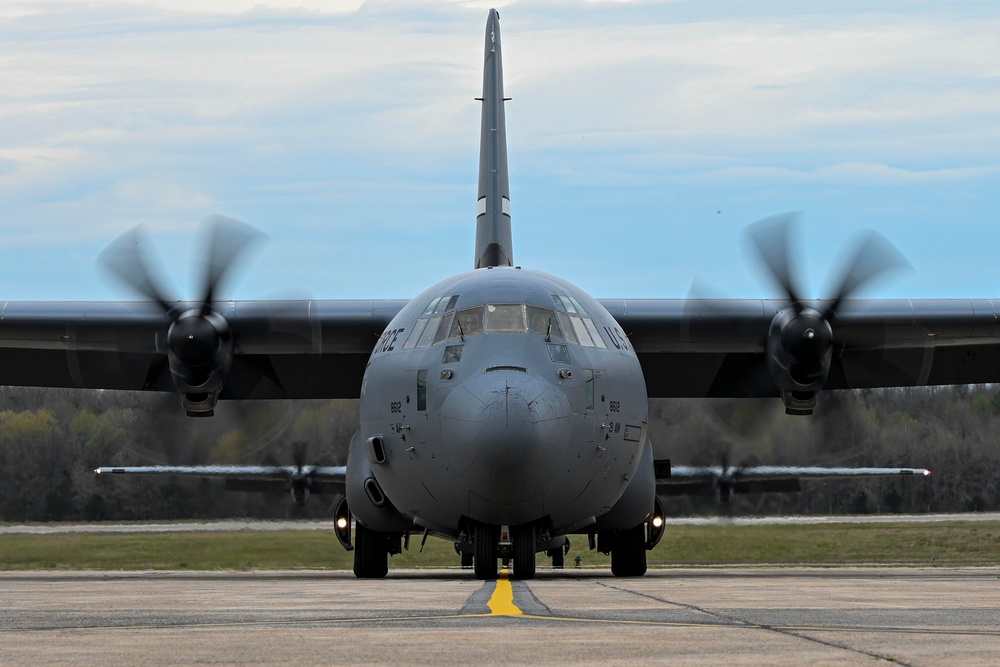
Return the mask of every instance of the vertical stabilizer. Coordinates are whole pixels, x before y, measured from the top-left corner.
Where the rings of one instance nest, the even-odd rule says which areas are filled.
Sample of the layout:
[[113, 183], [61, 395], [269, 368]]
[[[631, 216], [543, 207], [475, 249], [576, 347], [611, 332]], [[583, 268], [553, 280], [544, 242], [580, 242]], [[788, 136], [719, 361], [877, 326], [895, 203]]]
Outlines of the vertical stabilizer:
[[499, 14], [492, 8], [486, 25], [482, 109], [475, 268], [513, 265], [504, 104], [504, 99]]

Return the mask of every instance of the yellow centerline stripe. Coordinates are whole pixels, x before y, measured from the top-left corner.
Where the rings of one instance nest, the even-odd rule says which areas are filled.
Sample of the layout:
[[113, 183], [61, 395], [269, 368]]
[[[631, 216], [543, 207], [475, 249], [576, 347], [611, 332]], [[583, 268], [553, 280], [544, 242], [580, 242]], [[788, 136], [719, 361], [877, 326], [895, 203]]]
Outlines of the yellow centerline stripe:
[[488, 603], [492, 615], [501, 616], [522, 616], [523, 612], [513, 603], [513, 589], [509, 579], [509, 573], [507, 568], [503, 568], [497, 581], [495, 589]]

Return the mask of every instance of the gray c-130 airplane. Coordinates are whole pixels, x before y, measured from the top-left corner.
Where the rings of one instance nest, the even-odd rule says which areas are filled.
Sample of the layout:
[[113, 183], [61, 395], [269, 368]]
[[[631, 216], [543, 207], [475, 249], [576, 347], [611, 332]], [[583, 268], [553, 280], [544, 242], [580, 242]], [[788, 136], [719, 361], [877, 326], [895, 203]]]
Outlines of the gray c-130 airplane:
[[220, 466], [99, 468], [98, 473], [185, 474], [225, 478], [232, 488], [259, 489], [281, 485], [298, 498], [332, 490], [346, 495], [336, 509], [337, 536], [353, 552], [357, 577], [385, 577], [389, 559], [415, 531], [451, 539], [480, 579], [496, 578], [498, 559], [510, 560], [515, 578], [534, 577], [537, 553], [561, 554], [570, 534], [585, 534], [600, 551], [610, 553], [614, 575], [639, 576], [646, 572], [646, 554], [662, 537], [665, 518], [656, 494], [714, 486], [724, 500], [735, 490], [790, 490], [799, 478], [870, 475], [927, 475], [919, 468], [686, 467], [655, 459], [647, 429], [649, 397], [779, 397], [790, 414], [810, 415], [822, 390], [1000, 382], [1000, 312], [991, 300], [859, 300], [846, 297], [897, 261], [883, 243], [873, 238], [858, 251], [833, 299], [805, 300], [789, 275], [788, 220], [779, 217], [754, 224], [751, 235], [784, 294], [776, 300], [630, 299], [598, 300], [560, 278], [513, 265], [499, 16], [491, 9], [486, 26], [475, 268], [439, 282], [411, 300], [319, 301], [216, 301], [217, 286], [255, 232], [238, 222], [219, 218], [211, 231], [205, 288], [198, 302], [165, 299], [143, 262], [134, 231], [125, 235], [103, 253], [106, 265], [147, 298], [144, 302], [6, 302], [0, 320], [0, 384], [177, 392], [189, 416], [211, 416], [219, 400], [358, 398], [362, 425], [350, 442], [347, 466]]

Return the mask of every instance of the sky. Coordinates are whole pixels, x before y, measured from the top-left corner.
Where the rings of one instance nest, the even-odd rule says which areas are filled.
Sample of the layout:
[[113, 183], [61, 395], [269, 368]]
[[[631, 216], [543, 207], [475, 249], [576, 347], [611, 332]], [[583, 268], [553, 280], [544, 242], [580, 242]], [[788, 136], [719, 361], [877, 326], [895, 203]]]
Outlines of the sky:
[[752, 221], [783, 211], [800, 211], [798, 269], [803, 294], [828, 297], [839, 256], [864, 229], [875, 229], [894, 243], [913, 268], [867, 288], [864, 297], [1000, 298], [1000, 5], [994, 2], [559, 2], [344, 2], [325, 0], [131, 0], [127, 2], [33, 0], [0, 4], [0, 298], [7, 300], [102, 300], [134, 298], [96, 265], [95, 258], [118, 234], [142, 224], [168, 294], [193, 299], [199, 291], [201, 221], [217, 213], [244, 220], [267, 235], [220, 291], [224, 298], [410, 298], [440, 279], [473, 267], [483, 44], [488, 8], [497, 5], [501, 15], [515, 264], [556, 274], [598, 297], [777, 296], [748, 251], [744, 231]]

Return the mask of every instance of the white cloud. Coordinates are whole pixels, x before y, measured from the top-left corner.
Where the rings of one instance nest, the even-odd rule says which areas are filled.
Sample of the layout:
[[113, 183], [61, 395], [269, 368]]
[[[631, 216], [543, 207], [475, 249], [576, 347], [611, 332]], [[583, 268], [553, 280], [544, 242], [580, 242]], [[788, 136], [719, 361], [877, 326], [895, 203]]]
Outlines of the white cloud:
[[880, 186], [896, 184], [911, 184], [960, 181], [964, 180], [990, 178], [1000, 173], [1000, 167], [977, 167], [946, 169], [916, 170], [901, 169], [878, 163], [842, 163], [807, 171], [776, 167], [742, 166], [729, 167], [709, 172], [701, 177], [707, 180], [767, 181], [801, 183], [845, 183], [863, 186]]
[[[99, 237], [141, 220], [184, 229], [214, 210], [244, 217], [306, 252], [303, 267], [332, 264], [313, 239], [336, 230], [358, 235], [358, 248], [378, 247], [391, 265], [404, 265], [417, 246], [398, 235], [413, 225], [465, 234], [474, 200], [482, 46], [486, 2], [329, 2], [317, 0], [204, 2], [37, 2], [0, 5], [0, 34], [5, 50], [0, 70], [0, 230], [30, 226], [32, 234], [6, 236], [7, 247]], [[977, 187], [995, 177], [1000, 160], [1000, 65], [995, 46], [1000, 27], [998, 12], [883, 5], [876, 12], [843, 10], [829, 4], [710, 3], [676, 2], [532, 3], [504, 5], [503, 41], [515, 211], [515, 238], [531, 236], [516, 223], [549, 212], [521, 206], [531, 196], [560, 202], [593, 195], [578, 215], [612, 215], [640, 226], [670, 201], [675, 210], [751, 214], [822, 185], [916, 187], [941, 183]], [[570, 253], [585, 258], [593, 238], [573, 238]], [[76, 223], [64, 236], [57, 232], [68, 218]], [[598, 222], [580, 219], [580, 228], [600, 229]], [[345, 256], [336, 270], [351, 272]]]

